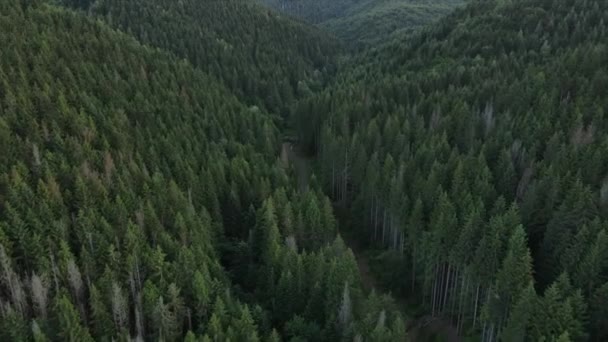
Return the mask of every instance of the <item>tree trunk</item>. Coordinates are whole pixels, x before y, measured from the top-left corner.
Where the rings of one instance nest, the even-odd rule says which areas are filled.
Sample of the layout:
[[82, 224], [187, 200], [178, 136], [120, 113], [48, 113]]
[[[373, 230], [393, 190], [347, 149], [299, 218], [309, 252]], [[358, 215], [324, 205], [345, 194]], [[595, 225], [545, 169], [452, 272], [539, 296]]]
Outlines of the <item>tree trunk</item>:
[[460, 269], [457, 265], [453, 280], [454, 286], [453, 290], [451, 292], [450, 296], [451, 300], [450, 302], [451, 304], [449, 312], [451, 319], [452, 324], [453, 322], [452, 317], [453, 317], [455, 306], [456, 300], [457, 299], [453, 297], [458, 294], [458, 288], [460, 272]]
[[378, 199], [376, 198], [375, 216], [375, 223], [376, 233], [374, 239], [376, 242], [377, 240], [377, 235], [378, 217], [378, 207], [379, 207], [378, 203]]
[[450, 285], [451, 277], [451, 265], [448, 263], [447, 275], [447, 279], [445, 287], [444, 297], [443, 300], [443, 305], [442, 303], [443, 309], [444, 311], [447, 304], [448, 294]]
[[343, 200], [346, 205], [347, 198], [347, 194], [348, 176], [348, 148], [346, 148], [345, 151], [345, 159], [344, 176], [343, 195]]
[[438, 296], [439, 300], [438, 305], [438, 310], [440, 314], [443, 310], [442, 304], [443, 302], [444, 289], [445, 285], [446, 276], [445, 267], [445, 263], [441, 263], [440, 274], [440, 285], [438, 291], [439, 291]]
[[384, 247], [386, 244], [385, 236], [386, 230], [386, 221], [387, 223], [386, 214], [386, 209], [383, 209], [383, 215], [382, 232], [382, 246]]
[[399, 231], [396, 226], [395, 228], [394, 222], [391, 226], [393, 227], [393, 248], [395, 251], [398, 250], [399, 246], [400, 238], [399, 240], [400, 234], [399, 236]]
[[432, 317], [435, 317], [436, 296], [437, 292], [438, 278], [438, 270], [439, 268], [437, 264], [435, 266], [435, 278], [433, 283], [432, 300]]
[[466, 271], [463, 277], [462, 276], [462, 281], [459, 299], [458, 307], [457, 320], [456, 327], [457, 333], [460, 333], [460, 326], [463, 313], [462, 312], [462, 307], [464, 299], [466, 295], [466, 290], [465, 285], [467, 282], [467, 278]]
[[332, 197], [335, 201], [336, 198], [335, 189], [335, 162], [332, 157]]
[[479, 297], [480, 284], [477, 285], [475, 301], [474, 310], [473, 328], [474, 328], [476, 324], [477, 314], [478, 305]]
[[[373, 226], [373, 218], [374, 202], [374, 197], [372, 196], [371, 204], [370, 209], [370, 226]], [[373, 240], [373, 238], [369, 238], [371, 239], [369, 240]], [[373, 235], [371, 236], [373, 237]], [[374, 233], [375, 235], [375, 232]]]
[[416, 261], [415, 263], [416, 255], [416, 245], [414, 241], [414, 243], [411, 254], [412, 258], [412, 265], [411, 274], [412, 272], [411, 279], [412, 277], [411, 286], [411, 290], [413, 294], [415, 289], [416, 267]]

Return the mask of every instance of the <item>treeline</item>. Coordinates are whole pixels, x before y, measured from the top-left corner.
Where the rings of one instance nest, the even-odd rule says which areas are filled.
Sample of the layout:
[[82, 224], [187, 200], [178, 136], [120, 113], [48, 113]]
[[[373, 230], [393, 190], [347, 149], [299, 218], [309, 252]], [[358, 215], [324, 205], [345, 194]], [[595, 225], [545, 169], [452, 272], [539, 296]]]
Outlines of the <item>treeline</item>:
[[314, 24], [319, 24], [346, 15], [348, 9], [365, 0], [342, 0], [334, 1], [312, 0], [258, 0], [267, 6]]
[[0, 298], [0, 341], [178, 340], [201, 341], [362, 340], [394, 341], [406, 338], [404, 324], [390, 297], [363, 294], [353, 254], [336, 235], [336, 225], [330, 202], [313, 182], [308, 192], [297, 193], [295, 176], [279, 160], [280, 133], [267, 111], [245, 105], [218, 80], [174, 55], [145, 45], [80, 12], [75, 12], [36, 1], [13, 1], [0, 3], [0, 41], [3, 51], [0, 63]]
[[394, 37], [427, 25], [447, 14], [457, 6], [462, 4], [465, 0], [351, 0], [331, 1], [309, 0], [257, 0], [268, 6], [277, 10], [315, 24], [334, 35], [347, 46], [361, 50], [384, 43]]
[[339, 44], [317, 29], [285, 18], [251, 1], [235, 0], [218, 1], [214, 0], [191, 0], [175, 1], [153, 0], [93, 0], [85, 2], [77, 0], [62, 0], [65, 4], [82, 9], [113, 27], [136, 37], [141, 43], [172, 52], [177, 56], [188, 60], [191, 64], [218, 79], [244, 103], [257, 106], [279, 116], [284, 116], [293, 100], [308, 94], [312, 90], [320, 89], [334, 71], [336, 55], [340, 52]]
[[553, 1], [516, 0], [512, 1], [476, 1], [416, 35], [397, 40], [355, 58], [353, 66], [340, 73], [334, 85], [298, 106], [295, 123], [302, 128], [300, 139], [318, 152], [318, 164], [324, 186], [334, 199], [349, 207], [361, 239], [390, 251], [388, 260], [398, 260], [390, 271], [408, 276], [393, 280], [393, 287], [421, 299], [430, 314], [450, 319], [462, 335], [480, 335], [483, 341], [565, 341], [606, 340], [608, 336], [608, 242], [607, 238], [608, 164], [605, 112], [608, 108], [607, 30], [608, 4], [600, 1], [568, 0]]

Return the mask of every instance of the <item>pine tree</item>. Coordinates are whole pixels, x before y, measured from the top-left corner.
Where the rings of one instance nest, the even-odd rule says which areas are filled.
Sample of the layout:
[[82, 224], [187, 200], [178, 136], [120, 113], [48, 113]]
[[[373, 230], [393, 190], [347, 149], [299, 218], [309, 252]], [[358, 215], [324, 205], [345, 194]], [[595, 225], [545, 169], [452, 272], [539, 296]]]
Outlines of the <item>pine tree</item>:
[[82, 325], [81, 320], [77, 311], [65, 294], [58, 297], [55, 302], [55, 315], [57, 320], [57, 324], [56, 328], [58, 332], [58, 336], [62, 339], [68, 341], [93, 341], [93, 339], [89, 333], [88, 329]]
[[247, 306], [243, 306], [241, 310], [241, 314], [239, 319], [235, 323], [237, 331], [237, 338], [236, 340], [240, 341], [251, 342], [255, 342], [259, 341], [257, 330], [255, 323]]
[[512, 234], [508, 246], [507, 255], [503, 261], [501, 268], [496, 276], [496, 284], [493, 289], [499, 297], [498, 299], [494, 298], [492, 304], [494, 312], [493, 315], [495, 320], [500, 321], [504, 320], [508, 315], [508, 310], [515, 305], [517, 299], [529, 284], [533, 281], [532, 274], [532, 259], [529, 251], [527, 247], [527, 243], [523, 226], [519, 225]]
[[515, 342], [526, 340], [527, 332], [537, 310], [538, 300], [533, 285], [529, 284], [520, 294], [509, 311], [510, 313], [504, 329], [501, 334], [502, 340]]
[[92, 331], [95, 338], [109, 338], [114, 330], [112, 321], [112, 317], [102, 297], [102, 295], [95, 285], [92, 285], [90, 289], [90, 297], [89, 302], [91, 313], [92, 327]]

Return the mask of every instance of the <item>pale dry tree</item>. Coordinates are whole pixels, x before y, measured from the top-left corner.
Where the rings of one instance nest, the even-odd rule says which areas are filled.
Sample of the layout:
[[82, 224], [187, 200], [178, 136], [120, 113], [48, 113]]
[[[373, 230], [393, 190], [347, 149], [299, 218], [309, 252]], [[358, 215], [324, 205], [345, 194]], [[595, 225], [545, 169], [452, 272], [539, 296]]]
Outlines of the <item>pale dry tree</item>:
[[295, 237], [292, 235], [291, 235], [285, 238], [285, 245], [290, 249], [295, 252], [297, 252], [297, 245]]
[[41, 161], [39, 148], [38, 147], [36, 143], [32, 144], [32, 150], [34, 166], [36, 166], [37, 167], [41, 165]]
[[376, 328], [379, 329], [384, 329], [386, 322], [386, 311], [384, 310], [382, 310], [379, 315], [379, 316]]
[[608, 205], [608, 176], [603, 182], [600, 191], [600, 202], [603, 206]]
[[40, 327], [36, 321], [37, 320], [32, 320], [31, 327], [32, 334], [34, 341], [45, 341], [47, 340], [45, 336]]
[[0, 286], [3, 285], [8, 289], [8, 294], [10, 295], [9, 302], [12, 303], [11, 308], [23, 316], [25, 314], [27, 307], [27, 303], [25, 293], [21, 282], [18, 275], [13, 270], [9, 259], [3, 245], [0, 244]]
[[485, 107], [485, 108], [482, 113], [482, 117], [484, 125], [484, 135], [487, 136], [493, 128], [495, 124], [494, 112], [494, 108], [492, 102], [488, 102]]
[[343, 332], [347, 331], [351, 321], [352, 315], [352, 304], [350, 296], [350, 292], [349, 287], [347, 282], [345, 282], [342, 299], [338, 315], [339, 322]]
[[84, 292], [84, 287], [83, 283], [82, 276], [77, 265], [76, 264], [73, 259], [70, 259], [67, 264], [68, 281], [70, 285], [72, 291], [75, 298], [81, 304]]
[[46, 320], [47, 316], [48, 298], [49, 288], [49, 284], [47, 279], [45, 275], [39, 276], [35, 273], [32, 273], [30, 280], [30, 287], [33, 307], [36, 315]]
[[119, 330], [127, 326], [128, 321], [127, 312], [127, 300], [124, 295], [120, 286], [116, 282], [112, 282], [112, 292], [111, 299], [113, 319], [117, 330]]
[[78, 304], [78, 308], [82, 317], [86, 317], [85, 303], [84, 292], [84, 285], [81, 273], [78, 267], [72, 258], [70, 259], [67, 264], [68, 282], [72, 291], [74, 298]]

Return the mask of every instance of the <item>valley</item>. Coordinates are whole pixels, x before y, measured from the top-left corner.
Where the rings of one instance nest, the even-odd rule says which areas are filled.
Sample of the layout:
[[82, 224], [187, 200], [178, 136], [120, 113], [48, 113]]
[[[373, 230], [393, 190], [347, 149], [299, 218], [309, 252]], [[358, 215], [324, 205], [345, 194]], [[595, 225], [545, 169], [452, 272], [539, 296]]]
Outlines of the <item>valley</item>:
[[595, 0], [178, 0], [17, 0], [0, 3], [0, 301], [0, 341], [381, 341], [605, 341], [608, 337], [608, 141], [603, 133], [608, 125], [608, 4]]

